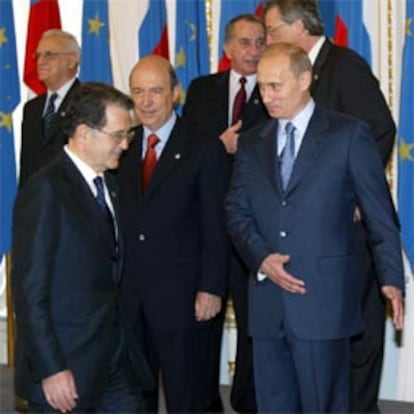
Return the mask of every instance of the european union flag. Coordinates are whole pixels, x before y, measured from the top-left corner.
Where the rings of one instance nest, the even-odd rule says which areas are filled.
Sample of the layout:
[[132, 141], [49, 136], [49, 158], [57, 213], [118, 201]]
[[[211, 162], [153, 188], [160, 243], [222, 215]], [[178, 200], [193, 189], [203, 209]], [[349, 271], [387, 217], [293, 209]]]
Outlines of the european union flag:
[[12, 4], [12, 0], [1, 0], [0, 3], [0, 201], [0, 261], [2, 255], [10, 250], [11, 244], [11, 228], [12, 210], [17, 188], [17, 182], [16, 167], [14, 149], [14, 140], [12, 124], [12, 114], [20, 99], [18, 74], [16, 52], [16, 47]]
[[413, 271], [414, 269], [414, 149], [414, 123], [413, 119], [414, 109], [414, 26], [413, 22], [414, 16], [414, 0], [407, 0], [407, 14], [405, 32], [405, 38], [403, 54], [403, 63], [401, 85], [400, 115], [398, 137], [398, 208], [401, 222], [403, 246]]
[[[166, 8], [165, 0], [149, 0], [148, 10], [138, 32], [139, 52], [139, 56], [142, 57], [151, 54], [156, 54], [169, 59], [168, 32]], [[185, 1], [182, 0], [177, 2], [178, 4]]]
[[80, 79], [83, 81], [97, 81], [112, 84], [112, 72], [110, 56], [109, 34], [108, 4], [107, 0], [84, 0], [83, 7], [82, 40], [82, 44], [80, 68]]
[[192, 79], [209, 73], [209, 56], [206, 21], [205, 4], [204, 0], [195, 0], [191, 1], [177, 1], [176, 24], [176, 38], [175, 65], [176, 73], [180, 83], [182, 92], [177, 110], [180, 114], [185, 100], [186, 90]]

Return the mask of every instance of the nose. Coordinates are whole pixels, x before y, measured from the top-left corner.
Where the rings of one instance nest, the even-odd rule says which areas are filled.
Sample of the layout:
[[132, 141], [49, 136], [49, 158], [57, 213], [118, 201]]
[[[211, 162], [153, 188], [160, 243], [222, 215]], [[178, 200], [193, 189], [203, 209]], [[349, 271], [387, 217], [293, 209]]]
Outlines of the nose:
[[269, 32], [266, 36], [266, 45], [268, 46], [276, 43], [275, 38], [274, 40], [274, 36], [272, 36]]
[[147, 92], [146, 91], [143, 95], [143, 101], [142, 101], [144, 106], [146, 107], [150, 105], [151, 105], [152, 100], [151, 93]]
[[121, 141], [119, 145], [120, 148], [125, 151], [126, 150], [130, 147], [129, 146], [128, 138], [125, 136]]

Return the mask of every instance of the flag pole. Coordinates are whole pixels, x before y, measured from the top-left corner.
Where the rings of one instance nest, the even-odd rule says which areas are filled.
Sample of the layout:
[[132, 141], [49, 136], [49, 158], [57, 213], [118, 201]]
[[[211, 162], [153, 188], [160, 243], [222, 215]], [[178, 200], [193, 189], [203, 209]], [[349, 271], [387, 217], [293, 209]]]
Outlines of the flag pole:
[[7, 363], [8, 367], [15, 367], [15, 324], [13, 304], [12, 300], [11, 285], [11, 259], [10, 254], [6, 254], [5, 257], [6, 281], [6, 296], [7, 318]]

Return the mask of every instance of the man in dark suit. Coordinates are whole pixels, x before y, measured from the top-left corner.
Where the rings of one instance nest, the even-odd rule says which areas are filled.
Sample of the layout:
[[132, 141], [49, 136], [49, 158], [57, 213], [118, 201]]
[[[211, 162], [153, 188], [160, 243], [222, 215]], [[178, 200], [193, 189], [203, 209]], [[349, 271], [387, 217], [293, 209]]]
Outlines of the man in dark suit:
[[[254, 15], [244, 14], [234, 18], [227, 24], [225, 36], [224, 50], [231, 63], [231, 70], [197, 78], [193, 81], [188, 89], [184, 111], [184, 117], [188, 123], [193, 136], [197, 139], [204, 137], [210, 140], [220, 139], [230, 155], [236, 151], [239, 133], [246, 130], [268, 118], [256, 84], [256, 73], [258, 61], [264, 51], [265, 29], [262, 21]], [[235, 251], [231, 257], [230, 282], [230, 289], [235, 311], [237, 326], [237, 345], [236, 362], [231, 393], [231, 402], [234, 409], [240, 412], [256, 412], [253, 379], [251, 341], [247, 334], [247, 290], [248, 270]], [[207, 411], [216, 412], [224, 410], [219, 393], [219, 376], [221, 341], [225, 308], [222, 313], [216, 318], [210, 341], [209, 388], [207, 399]], [[245, 105], [238, 120], [234, 113], [234, 103], [241, 87], [240, 78], [246, 79], [245, 88]], [[228, 162], [232, 164], [232, 158], [229, 154]], [[230, 177], [223, 177], [222, 181], [228, 181]]]
[[67, 106], [71, 96], [80, 83], [76, 77], [80, 56], [80, 49], [76, 39], [72, 34], [57, 29], [53, 29], [43, 33], [38, 45], [35, 56], [37, 64], [38, 77], [47, 86], [47, 92], [27, 102], [23, 108], [22, 136], [20, 162], [20, 177], [19, 182], [21, 186], [30, 175], [53, 160], [68, 140], [62, 129], [62, 119], [65, 115]]
[[[219, 141], [198, 140], [188, 134], [185, 123], [176, 116], [172, 106], [179, 95], [177, 79], [169, 62], [160, 56], [150, 55], [140, 60], [132, 70], [130, 77], [130, 88], [137, 116], [143, 124], [135, 129], [135, 140], [121, 161], [119, 170], [121, 217], [125, 233], [126, 249], [123, 296], [133, 326], [142, 342], [154, 376], [158, 378], [161, 373], [168, 412], [204, 412], [205, 399], [209, 322], [220, 310], [225, 293], [228, 252], [228, 241], [225, 234], [224, 201], [227, 186], [222, 177], [228, 175], [225, 151]], [[147, 397], [149, 412], [157, 412], [158, 389]]]
[[[291, 42], [303, 48], [308, 54], [313, 66], [313, 77], [311, 93], [316, 102], [325, 108], [349, 114], [366, 121], [369, 125], [385, 166], [390, 158], [395, 138], [395, 126], [389, 109], [377, 82], [365, 60], [350, 49], [333, 45], [323, 34], [323, 24], [315, 0], [275, 0], [267, 2], [264, 12], [267, 31], [267, 43], [284, 42]], [[383, 357], [385, 318], [385, 303], [381, 294], [380, 281], [376, 273], [371, 252], [367, 242], [364, 223], [360, 221], [357, 226], [358, 248], [360, 258], [363, 319], [365, 331], [351, 340], [351, 410], [356, 413], [365, 412], [379, 412], [377, 404]]]
[[68, 107], [63, 126], [70, 140], [56, 159], [40, 172], [31, 176], [19, 191], [15, 206], [13, 222], [12, 275], [12, 288], [17, 327], [16, 372], [15, 377], [17, 394], [28, 401], [30, 410], [45, 412], [56, 411], [65, 412], [130, 412], [143, 411], [140, 385], [149, 385], [152, 377], [136, 345], [129, 350], [125, 320], [120, 311], [118, 294], [123, 252], [115, 184], [105, 171], [117, 167], [121, 153], [128, 148], [130, 137], [130, 111], [133, 106], [133, 100], [109, 86], [97, 83], [80, 85]]
[[342, 114], [325, 110], [315, 104], [310, 95], [312, 76], [311, 63], [303, 49], [292, 44], [283, 43], [267, 47], [258, 66], [258, 82], [263, 101], [273, 119], [240, 137], [233, 177], [227, 202], [228, 224], [232, 238], [254, 276], [249, 281], [249, 326], [253, 341], [254, 368], [258, 408], [260, 412], [284, 413], [289, 412], [347, 412], [349, 408], [349, 338], [362, 330], [363, 323], [360, 311], [359, 268], [355, 240], [354, 210], [358, 204], [366, 225], [384, 296], [390, 300], [396, 329], [401, 329], [403, 324], [403, 271], [397, 219], [379, 155], [366, 123]]

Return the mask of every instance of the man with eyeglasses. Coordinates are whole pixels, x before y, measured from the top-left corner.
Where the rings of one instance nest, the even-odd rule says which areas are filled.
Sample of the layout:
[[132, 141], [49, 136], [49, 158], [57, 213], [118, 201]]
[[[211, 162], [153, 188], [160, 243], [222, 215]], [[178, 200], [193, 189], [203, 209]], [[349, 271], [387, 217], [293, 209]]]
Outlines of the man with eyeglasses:
[[[230, 70], [194, 79], [188, 89], [184, 111], [184, 116], [195, 139], [205, 138], [211, 140], [220, 140], [229, 154], [228, 161], [232, 166], [232, 155], [236, 152], [239, 134], [269, 118], [262, 102], [256, 83], [257, 64], [265, 48], [265, 28], [261, 19], [251, 14], [243, 14], [234, 17], [227, 23], [223, 48], [230, 62]], [[247, 292], [248, 270], [235, 251], [231, 254], [230, 283], [230, 292], [234, 306], [237, 325], [237, 343], [236, 362], [231, 394], [231, 406], [238, 412], [256, 412], [256, 407], [252, 372], [251, 341], [247, 334]], [[219, 392], [219, 376], [221, 341], [225, 309], [216, 319], [210, 342], [209, 394], [207, 398], [207, 411], [216, 412], [224, 411]], [[223, 181], [229, 181], [229, 177], [223, 177]]]
[[47, 88], [47, 92], [27, 102], [24, 107], [23, 113], [20, 164], [20, 186], [24, 183], [29, 176], [53, 160], [66, 142], [67, 138], [62, 131], [61, 125], [70, 97], [76, 89], [80, 83], [76, 76], [80, 58], [80, 48], [75, 37], [70, 33], [55, 29], [51, 29], [43, 33], [33, 58], [36, 59], [38, 76]]
[[[323, 23], [315, 0], [272, 0], [265, 3], [264, 16], [267, 33], [267, 43], [291, 42], [301, 47], [307, 52], [313, 67], [313, 78], [311, 88], [311, 94], [317, 103], [327, 109], [334, 110], [355, 116], [366, 121], [370, 126], [384, 165], [389, 161], [395, 138], [395, 126], [389, 109], [377, 81], [365, 60], [350, 49], [334, 45], [323, 34]], [[358, 412], [379, 412], [377, 403], [382, 366], [385, 322], [385, 303], [380, 287], [380, 282], [375, 269], [371, 252], [366, 240], [365, 223], [361, 221], [359, 209], [355, 215], [361, 271], [360, 285], [365, 329], [362, 334], [354, 337], [351, 343], [351, 411]]]
[[[227, 285], [228, 240], [225, 229], [224, 199], [227, 188], [228, 165], [225, 151], [219, 140], [204, 140], [189, 134], [184, 120], [177, 116], [173, 108], [180, 93], [176, 75], [169, 61], [157, 55], [149, 55], [139, 60], [130, 73], [130, 92], [135, 104], [135, 113], [142, 124], [135, 129], [135, 139], [121, 161], [118, 174], [120, 189], [121, 220], [125, 235], [126, 251], [122, 289], [123, 299], [132, 325], [141, 343], [154, 377], [162, 379], [167, 411], [171, 413], [205, 413], [205, 403], [209, 330], [212, 319], [220, 312]], [[146, 396], [147, 412], [158, 412], [158, 387]]]
[[13, 223], [12, 274], [12, 288], [17, 327], [16, 360], [16, 394], [28, 401], [29, 409], [35, 412], [133, 412], [143, 412], [142, 387], [151, 387], [153, 379], [137, 344], [131, 344], [132, 338], [119, 305], [118, 291], [121, 281], [121, 271], [123, 252], [122, 232], [119, 216], [115, 178], [105, 172], [117, 167], [121, 154], [128, 149], [130, 138], [132, 99], [110, 86], [97, 83], [84, 83], [77, 90], [67, 108], [63, 127], [69, 139], [54, 161], [36, 174], [31, 176], [19, 190], [15, 206]]

